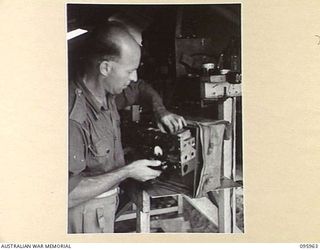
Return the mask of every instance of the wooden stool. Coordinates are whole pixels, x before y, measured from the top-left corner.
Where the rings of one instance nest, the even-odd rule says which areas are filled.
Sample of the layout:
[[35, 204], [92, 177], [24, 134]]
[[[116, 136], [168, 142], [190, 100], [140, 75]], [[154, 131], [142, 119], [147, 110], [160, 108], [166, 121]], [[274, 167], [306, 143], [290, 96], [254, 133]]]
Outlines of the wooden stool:
[[[128, 220], [136, 218], [136, 232], [141, 233], [149, 233], [151, 226], [161, 227], [161, 222], [150, 221], [150, 217], [156, 215], [161, 215], [175, 212], [179, 215], [183, 214], [183, 206], [184, 200], [194, 207], [198, 212], [212, 223], [218, 227], [219, 233], [223, 233], [240, 232], [233, 227], [232, 216], [232, 211], [230, 205], [231, 197], [237, 187], [242, 186], [228, 179], [222, 178], [221, 187], [211, 193], [217, 199], [217, 206], [206, 197], [198, 198], [192, 198], [186, 195], [182, 194], [166, 189], [157, 187], [146, 190], [138, 186], [131, 186], [129, 194], [131, 200], [135, 205], [135, 212], [119, 216], [116, 221]], [[177, 197], [177, 206], [163, 208], [151, 209], [151, 199], [166, 197]]]

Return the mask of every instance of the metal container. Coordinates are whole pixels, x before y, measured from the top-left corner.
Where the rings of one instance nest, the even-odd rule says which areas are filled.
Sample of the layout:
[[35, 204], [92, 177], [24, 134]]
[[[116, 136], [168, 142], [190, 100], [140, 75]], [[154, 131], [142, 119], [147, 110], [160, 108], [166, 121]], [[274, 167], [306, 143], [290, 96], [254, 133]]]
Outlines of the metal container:
[[204, 63], [206, 64], [202, 64], [201, 68], [202, 76], [208, 76], [212, 75], [214, 71], [215, 65], [214, 63]]

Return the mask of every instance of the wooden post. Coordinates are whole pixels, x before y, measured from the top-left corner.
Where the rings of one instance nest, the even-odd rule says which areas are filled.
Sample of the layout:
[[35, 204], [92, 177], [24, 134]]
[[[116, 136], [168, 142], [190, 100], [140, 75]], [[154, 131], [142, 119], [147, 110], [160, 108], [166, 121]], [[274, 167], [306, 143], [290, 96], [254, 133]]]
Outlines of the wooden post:
[[231, 233], [232, 231], [231, 213], [230, 194], [231, 189], [221, 189], [223, 190], [219, 190], [219, 201], [218, 208], [219, 206], [218, 213], [218, 224], [219, 232], [222, 233]]
[[[224, 141], [224, 145], [223, 166], [223, 175], [228, 178], [231, 179], [232, 175], [232, 163], [233, 155], [232, 151], [233, 143], [233, 137], [232, 135], [230, 140], [228, 140]], [[233, 98], [228, 98], [221, 104], [219, 104], [219, 111], [218, 118], [229, 122], [233, 125], [233, 117], [232, 113], [233, 109]]]
[[146, 191], [142, 190], [141, 195], [141, 196], [137, 205], [137, 211], [136, 209], [137, 217], [137, 223], [136, 221], [137, 231], [139, 233], [149, 233], [150, 231], [150, 197]]
[[177, 197], [178, 214], [183, 214], [183, 198], [181, 194], [178, 194]]
[[183, 196], [188, 203], [190, 204], [198, 211], [204, 216], [212, 223], [217, 226], [220, 222], [219, 221], [217, 208], [209, 199], [205, 197], [197, 198], [190, 198], [189, 196], [183, 195]]
[[[221, 105], [220, 103], [218, 108], [219, 112], [219, 119], [221, 119], [230, 122], [232, 126], [232, 135], [230, 140], [225, 140], [224, 143], [223, 166], [223, 176], [233, 180], [234, 174], [234, 154], [233, 150], [234, 142], [234, 128], [235, 124], [234, 115], [235, 110], [234, 107], [234, 98], [227, 98]], [[219, 191], [219, 199], [218, 203], [219, 207], [218, 214], [219, 212], [219, 232], [224, 233], [232, 233], [232, 222], [235, 218], [235, 213], [232, 214], [231, 207], [235, 207], [235, 199], [231, 198], [231, 189], [224, 189]]]
[[[234, 181], [236, 181], [236, 135], [237, 137], [236, 130], [236, 111], [237, 97], [233, 97], [232, 110], [232, 144], [232, 176]], [[231, 198], [232, 210], [232, 232], [234, 232], [236, 225], [236, 200], [236, 188], [234, 188], [230, 191], [232, 192]]]

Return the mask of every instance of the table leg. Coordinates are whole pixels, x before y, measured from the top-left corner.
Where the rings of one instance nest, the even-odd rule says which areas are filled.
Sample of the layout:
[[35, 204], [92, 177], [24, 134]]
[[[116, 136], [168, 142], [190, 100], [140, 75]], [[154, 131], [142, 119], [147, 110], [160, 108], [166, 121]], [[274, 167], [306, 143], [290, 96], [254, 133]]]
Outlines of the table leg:
[[150, 232], [150, 197], [146, 191], [142, 191], [141, 194], [141, 199], [139, 203], [138, 205], [137, 203], [137, 211], [136, 209], [137, 217], [137, 232], [140, 233], [146, 233]]
[[219, 191], [219, 198], [218, 207], [219, 205], [218, 214], [218, 221], [219, 233], [231, 233], [232, 231], [231, 202], [231, 189], [223, 189]]

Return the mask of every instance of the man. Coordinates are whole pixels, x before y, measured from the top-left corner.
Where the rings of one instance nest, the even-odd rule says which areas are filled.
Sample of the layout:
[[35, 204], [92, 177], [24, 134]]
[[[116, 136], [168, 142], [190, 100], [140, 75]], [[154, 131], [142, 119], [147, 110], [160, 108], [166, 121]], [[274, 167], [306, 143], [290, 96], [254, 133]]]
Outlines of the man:
[[96, 29], [90, 36], [86, 44], [81, 71], [69, 85], [69, 162], [68, 233], [80, 233], [113, 232], [114, 216], [116, 211], [118, 199], [117, 190], [118, 185], [128, 177], [143, 182], [155, 178], [160, 175], [161, 171], [148, 168], [159, 166], [162, 162], [143, 159], [125, 165], [120, 134], [120, 118], [117, 110], [140, 101], [148, 101], [152, 106], [160, 127], [164, 125], [170, 132], [174, 132], [186, 125], [183, 118], [167, 111], [163, 105], [160, 97], [149, 85], [137, 80], [137, 69], [139, 65], [141, 56], [140, 47], [124, 26], [115, 22], [109, 22], [108, 25]]

